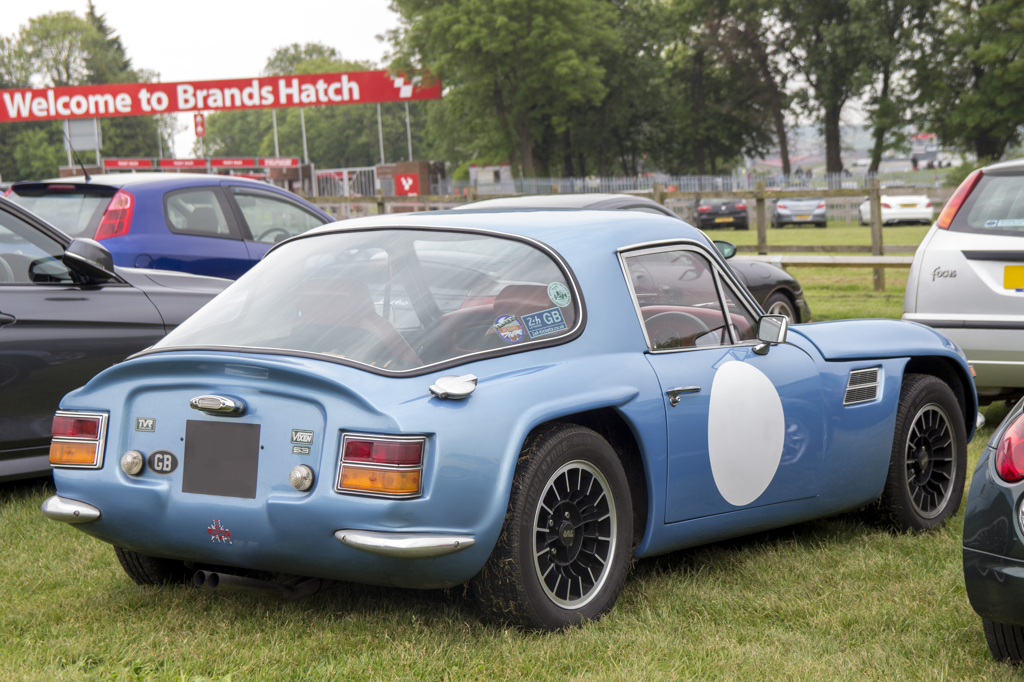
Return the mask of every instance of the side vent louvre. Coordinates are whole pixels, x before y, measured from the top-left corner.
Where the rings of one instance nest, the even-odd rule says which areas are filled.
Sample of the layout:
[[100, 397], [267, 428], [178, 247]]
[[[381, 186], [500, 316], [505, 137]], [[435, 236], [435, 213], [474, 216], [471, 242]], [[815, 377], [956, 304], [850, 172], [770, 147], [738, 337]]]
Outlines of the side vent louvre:
[[874, 368], [851, 371], [844, 397], [844, 406], [872, 401], [878, 397], [878, 382], [879, 368]]

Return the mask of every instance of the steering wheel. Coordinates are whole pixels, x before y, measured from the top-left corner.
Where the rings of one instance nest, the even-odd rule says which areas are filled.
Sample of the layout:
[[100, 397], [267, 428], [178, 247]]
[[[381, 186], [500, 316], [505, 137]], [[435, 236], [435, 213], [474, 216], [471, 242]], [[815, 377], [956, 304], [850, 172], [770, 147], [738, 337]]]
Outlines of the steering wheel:
[[669, 311], [656, 314], [646, 320], [646, 326], [653, 349], [695, 347], [694, 339], [700, 335], [712, 331], [705, 323], [693, 314], [680, 311]]
[[10, 266], [4, 258], [0, 257], [0, 282], [5, 283], [13, 283], [15, 279], [13, 271]]
[[[287, 229], [280, 227], [273, 227], [260, 234], [256, 241], [271, 241], [269, 240], [265, 240], [265, 238], [274, 233], [279, 232], [286, 238], [292, 235], [290, 233]], [[277, 243], [280, 239], [274, 239], [271, 243]]]

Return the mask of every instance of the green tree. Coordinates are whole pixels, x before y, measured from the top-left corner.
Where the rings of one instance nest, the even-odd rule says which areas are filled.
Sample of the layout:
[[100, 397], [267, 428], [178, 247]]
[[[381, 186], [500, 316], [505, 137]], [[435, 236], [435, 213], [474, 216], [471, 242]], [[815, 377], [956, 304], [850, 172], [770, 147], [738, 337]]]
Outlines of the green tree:
[[493, 125], [479, 127], [490, 139], [475, 142], [484, 149], [503, 147], [510, 159], [521, 164], [526, 175], [535, 175], [534, 144], [539, 131], [548, 125], [557, 133], [563, 132], [574, 107], [582, 104], [599, 105], [607, 92], [600, 55], [618, 50], [613, 6], [604, 0], [453, 0], [445, 3], [432, 0], [393, 0], [391, 8], [401, 16], [401, 27], [390, 35], [398, 54], [392, 65], [393, 69], [424, 68], [444, 81], [447, 97], [457, 100], [446, 107], [448, 112], [494, 120]]
[[47, 14], [32, 18], [20, 34], [19, 40], [32, 62], [35, 72], [44, 77], [48, 83], [58, 87], [78, 84], [84, 82], [88, 74], [87, 61], [89, 57], [87, 45], [96, 39], [96, 31], [90, 23], [72, 12], [66, 11]]
[[1022, 142], [1021, 129], [1024, 124], [1024, 19], [1024, 3], [1020, 0], [952, 0], [943, 4], [941, 12], [925, 33], [917, 66], [915, 83], [920, 91], [919, 102], [924, 110], [927, 123], [943, 142], [964, 151], [971, 151], [980, 159], [1000, 159], [1008, 147]]

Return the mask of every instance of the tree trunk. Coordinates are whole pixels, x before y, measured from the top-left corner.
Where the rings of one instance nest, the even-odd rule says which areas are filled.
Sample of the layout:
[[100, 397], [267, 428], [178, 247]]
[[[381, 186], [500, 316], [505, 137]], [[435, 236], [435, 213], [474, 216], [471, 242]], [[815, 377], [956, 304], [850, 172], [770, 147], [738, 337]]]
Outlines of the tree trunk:
[[500, 125], [508, 145], [509, 161], [512, 168], [517, 168], [517, 156], [515, 146], [513, 139], [514, 135], [510, 128], [504, 104], [503, 96], [499, 87], [496, 84], [493, 92], [494, 104]]
[[840, 173], [843, 169], [841, 157], [840, 115], [843, 102], [833, 102], [825, 108], [825, 124], [824, 128], [826, 148], [826, 173]]
[[791, 169], [788, 146], [788, 135], [782, 103], [784, 96], [777, 84], [771, 67], [766, 49], [760, 35], [752, 31], [746, 36], [751, 42], [751, 49], [769, 100], [769, 105], [778, 140], [783, 175], [790, 176]]
[[579, 177], [586, 177], [587, 173], [586, 173], [584, 152], [580, 151], [577, 156], [577, 167], [579, 171]]
[[[873, 174], [878, 172], [886, 134], [890, 128], [876, 120], [874, 128], [874, 145], [872, 151], [871, 161], [868, 173]], [[888, 64], [883, 67], [882, 76], [882, 88], [879, 103], [880, 108], [888, 100], [890, 85], [890, 68]]]
[[705, 148], [701, 124], [703, 116], [704, 92], [703, 82], [704, 50], [699, 50], [694, 54], [691, 81], [691, 104], [696, 124], [696, 129], [694, 137], [694, 152], [698, 175], [705, 175]]
[[994, 135], [989, 131], [986, 131], [977, 135], [974, 139], [974, 146], [976, 155], [979, 161], [986, 160], [996, 161], [1001, 158], [1005, 150], [1005, 144], [998, 136]]
[[563, 177], [573, 177], [574, 175], [573, 171], [572, 152], [570, 131], [567, 127], [562, 133], [563, 161]]
[[535, 177], [535, 172], [530, 127], [529, 112], [521, 112], [517, 118], [517, 134], [522, 162], [524, 175], [531, 177]]

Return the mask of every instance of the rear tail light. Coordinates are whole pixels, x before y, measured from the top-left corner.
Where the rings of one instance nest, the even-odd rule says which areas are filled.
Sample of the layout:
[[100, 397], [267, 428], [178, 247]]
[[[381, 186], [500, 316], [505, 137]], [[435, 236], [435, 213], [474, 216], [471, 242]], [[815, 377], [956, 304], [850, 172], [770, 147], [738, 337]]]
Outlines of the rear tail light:
[[711, 208], [709, 205], [700, 205], [697, 209], [697, 213], [702, 213], [709, 212]]
[[886, 203], [882, 203], [881, 206], [881, 208], [887, 209], [891, 209], [892, 208], [890, 204]]
[[392, 437], [352, 434], [346, 434], [342, 441], [338, 481], [335, 487], [337, 492], [390, 497], [417, 497], [420, 493], [423, 459], [426, 439], [421, 437]]
[[737, 210], [746, 210], [748, 206], [744, 203], [738, 203], [734, 205]]
[[973, 190], [980, 180], [983, 174], [981, 168], [970, 173], [966, 179], [962, 182], [945, 205], [936, 221], [936, 225], [941, 229], [948, 229], [963, 203]]
[[6, 197], [10, 196], [13, 192], [13, 187], [11, 187], [3, 193], [3, 196]]
[[135, 202], [133, 195], [123, 190], [120, 190], [114, 194], [101, 219], [93, 239], [99, 240], [126, 235], [130, 232]]
[[933, 203], [930, 201], [928, 201], [925, 205], [926, 208], [931, 208], [933, 207]]
[[827, 208], [826, 207], [826, 202], [823, 201], [818, 204], [816, 208], [819, 209]]
[[53, 438], [50, 445], [49, 458], [50, 464], [55, 467], [69, 467], [98, 468], [102, 467], [107, 420], [107, 414], [80, 413], [59, 411], [55, 415], [51, 431]]
[[780, 202], [780, 203], [777, 204], [777, 208], [785, 210], [787, 208], [786, 204]]
[[1003, 480], [1013, 483], [1024, 479], [1024, 419], [1019, 414], [1005, 431], [997, 447], [995, 459], [996, 471]]

